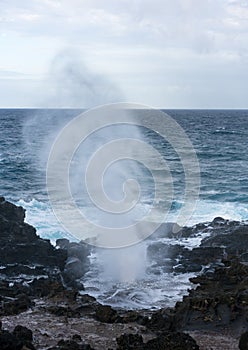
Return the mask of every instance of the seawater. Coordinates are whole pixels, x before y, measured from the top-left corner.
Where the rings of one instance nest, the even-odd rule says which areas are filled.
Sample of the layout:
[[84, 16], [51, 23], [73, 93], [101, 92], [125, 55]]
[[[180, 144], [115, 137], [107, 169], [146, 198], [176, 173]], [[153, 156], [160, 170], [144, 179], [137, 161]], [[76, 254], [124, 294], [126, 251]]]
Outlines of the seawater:
[[[248, 220], [248, 156], [247, 147], [248, 125], [248, 111], [244, 110], [169, 110], [165, 111], [176, 120], [184, 129], [191, 141], [195, 149], [199, 160], [201, 173], [201, 187], [199, 199], [195, 210], [188, 222], [189, 226], [201, 222], [211, 221], [214, 217], [219, 216], [234, 220]], [[53, 243], [58, 238], [65, 237], [75, 240], [69, 233], [65, 231], [55, 217], [48, 201], [46, 189], [46, 162], [49, 151], [54, 139], [63, 126], [82, 111], [76, 110], [35, 110], [1, 109], [0, 114], [0, 193], [9, 200], [26, 208], [26, 221], [35, 226], [39, 235], [44, 238], [49, 238]], [[98, 298], [102, 302], [121, 307], [141, 308], [146, 307], [159, 307], [173, 304], [185, 294], [189, 286], [188, 278], [192, 275], [184, 274], [175, 275], [165, 273], [159, 276], [145, 274], [129, 280], [116, 278], [113, 274], [105, 275], [101, 268], [104, 255], [96, 252], [91, 255], [91, 271], [85, 276], [84, 283], [87, 291]], [[170, 166], [175, 192], [175, 196], [168, 217], [168, 221], [173, 221], [183, 202], [182, 194], [183, 188], [183, 170], [177, 155], [165, 142], [154, 133], [148, 130], [141, 130], [143, 139], [150, 143], [154, 147], [165, 157]], [[201, 236], [195, 239], [178, 242], [191, 248], [200, 244]], [[151, 204], [152, 199], [148, 194], [153, 192], [146, 191], [141, 205], [144, 209]], [[140, 179], [142, 188], [150, 188], [149, 180], [145, 177]], [[162, 213], [165, 206], [165, 198], [161, 197], [158, 202]], [[163, 183], [163, 173], [157, 168], [160, 182]], [[86, 212], [90, 209], [86, 200], [84, 204]], [[176, 238], [170, 240], [170, 244], [178, 243]], [[130, 263], [136, 264], [137, 260]]]

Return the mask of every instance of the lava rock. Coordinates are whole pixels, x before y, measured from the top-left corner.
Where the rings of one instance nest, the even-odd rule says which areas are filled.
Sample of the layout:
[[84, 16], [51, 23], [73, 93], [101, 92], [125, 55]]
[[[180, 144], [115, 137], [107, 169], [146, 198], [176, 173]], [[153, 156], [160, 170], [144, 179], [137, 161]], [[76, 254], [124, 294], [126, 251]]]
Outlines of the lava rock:
[[226, 262], [226, 266], [216, 268], [214, 272], [210, 275], [201, 275], [190, 279], [191, 282], [198, 285], [196, 289], [192, 289], [189, 293], [189, 295], [184, 297], [182, 302], [178, 302], [175, 307], [173, 321], [173, 329], [195, 330], [205, 329], [216, 330], [216, 327], [221, 328], [229, 327], [234, 330], [241, 329], [248, 326], [248, 293], [245, 292], [248, 290], [248, 267], [236, 260]]
[[141, 349], [143, 346], [144, 345], [142, 336], [137, 334], [126, 334], [126, 333], [120, 336], [121, 337], [116, 338], [117, 346], [118, 344], [117, 350], [125, 350], [132, 349], [134, 350]]
[[33, 338], [32, 333], [32, 331], [25, 327], [21, 326], [17, 325], [12, 333], [8, 331], [4, 330], [0, 330], [0, 349], [3, 350], [35, 350], [35, 348], [32, 343]]
[[7, 331], [4, 331], [0, 332], [0, 349], [3, 350], [22, 350], [23, 346], [23, 342], [17, 339], [14, 335]]
[[167, 332], [154, 339], [149, 340], [145, 345], [144, 349], [149, 350], [199, 350], [199, 347], [196, 342], [192, 337], [187, 334], [176, 332]]
[[18, 295], [16, 299], [8, 301], [2, 302], [2, 307], [0, 310], [0, 315], [16, 315], [23, 312], [28, 310], [32, 305], [33, 304], [31, 300], [27, 295], [23, 294], [19, 295]]
[[240, 338], [239, 343], [239, 349], [242, 350], [248, 350], [248, 331], [244, 333], [243, 333]]
[[74, 340], [60, 340], [57, 345], [57, 346], [47, 349], [49, 350], [95, 350], [88, 344], [79, 344]]
[[120, 337], [116, 339], [118, 345], [117, 350], [199, 350], [199, 347], [196, 342], [192, 337], [187, 334], [176, 332], [164, 332], [156, 338], [150, 340], [145, 344], [141, 335], [135, 334], [124, 334], [120, 336]]
[[95, 316], [96, 319], [101, 322], [106, 323], [113, 323], [117, 321], [118, 316], [117, 311], [112, 308], [111, 306], [105, 305], [101, 305], [99, 304], [96, 309]]
[[32, 342], [33, 340], [33, 334], [31, 330], [26, 327], [19, 325], [17, 326], [16, 326], [13, 332], [13, 336], [14, 335], [18, 338], [23, 340]]

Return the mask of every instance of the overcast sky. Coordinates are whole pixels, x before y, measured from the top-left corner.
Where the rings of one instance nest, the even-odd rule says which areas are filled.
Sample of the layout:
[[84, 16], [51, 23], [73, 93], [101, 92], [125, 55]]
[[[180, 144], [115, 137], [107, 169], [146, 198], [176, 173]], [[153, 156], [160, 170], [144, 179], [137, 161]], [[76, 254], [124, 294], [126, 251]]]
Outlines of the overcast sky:
[[248, 0], [23, 0], [0, 0], [0, 107], [30, 107], [34, 106], [51, 107], [90, 107], [98, 104], [119, 101], [138, 102], [156, 107], [173, 108], [248, 108]]

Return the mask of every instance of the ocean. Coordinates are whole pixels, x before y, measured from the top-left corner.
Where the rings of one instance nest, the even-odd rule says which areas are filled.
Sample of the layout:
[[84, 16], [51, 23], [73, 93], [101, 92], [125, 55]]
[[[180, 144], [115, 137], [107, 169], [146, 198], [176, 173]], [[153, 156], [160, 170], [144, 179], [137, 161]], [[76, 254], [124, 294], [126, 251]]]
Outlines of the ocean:
[[[201, 222], [209, 222], [218, 216], [237, 221], [248, 220], [248, 156], [247, 147], [248, 125], [248, 110], [165, 110], [182, 127], [190, 139], [198, 157], [200, 168], [200, 192], [196, 207], [186, 225], [191, 226]], [[81, 112], [75, 109], [61, 110], [49, 109], [0, 109], [0, 192], [5, 198], [26, 209], [26, 221], [36, 227], [38, 233], [41, 237], [50, 239], [54, 243], [58, 238], [65, 237], [76, 240], [71, 234], [65, 231], [54, 215], [48, 200], [46, 184], [46, 165], [51, 146], [62, 127]], [[132, 264], [144, 266], [136, 270], [140, 272], [130, 280], [126, 279], [122, 280], [117, 278], [116, 274], [105, 274], [103, 267], [108, 270], [113, 261], [107, 261], [106, 253], [96, 251], [91, 254], [91, 270], [84, 278], [83, 282], [88, 293], [97, 297], [99, 301], [118, 307], [139, 308], [155, 308], [172, 305], [186, 293], [190, 285], [188, 279], [193, 274], [174, 274], [165, 272], [159, 275], [148, 274], [145, 264], [149, 264], [143, 255], [145, 250], [133, 247], [129, 252], [137, 258], [129, 260], [130, 268], [126, 273], [132, 269]], [[174, 194], [167, 220], [173, 222], [183, 203], [184, 178], [183, 169], [178, 156], [174, 150], [155, 133], [149, 130], [140, 128], [139, 132], [143, 140], [155, 148], [166, 159], [171, 171], [174, 188]], [[153, 188], [151, 175], [145, 176], [143, 170], [138, 180], [144, 194], [140, 204], [141, 210], [147, 210], [152, 202]], [[176, 238], [167, 239], [169, 244], [182, 244], [191, 249], [200, 244], [201, 237], [183, 240]], [[161, 197], [157, 199], [162, 214], [167, 202], [161, 192]], [[86, 211], [91, 209], [89, 201], [82, 194], [80, 198]], [[160, 169], [154, 169], [162, 186], [164, 177]], [[126, 256], [113, 256], [115, 262], [121, 258], [125, 260]], [[88, 144], [88, 148], [94, 149], [94, 145]], [[113, 134], [110, 139], [114, 138]]]

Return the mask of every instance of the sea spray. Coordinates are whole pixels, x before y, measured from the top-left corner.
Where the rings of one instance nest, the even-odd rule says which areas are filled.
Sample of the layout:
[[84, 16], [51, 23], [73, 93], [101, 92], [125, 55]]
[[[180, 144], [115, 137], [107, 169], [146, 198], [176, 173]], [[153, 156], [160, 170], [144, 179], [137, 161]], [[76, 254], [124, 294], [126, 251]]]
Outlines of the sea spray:
[[113, 249], [106, 249], [100, 248], [97, 250], [98, 256], [98, 260], [100, 265], [103, 269], [103, 277], [107, 282], [112, 283], [116, 282], [127, 283], [131, 283], [144, 278], [146, 269], [146, 246], [144, 242], [142, 242], [136, 245], [123, 248]]
[[[66, 50], [56, 55], [51, 64], [49, 82], [52, 92], [43, 102], [44, 107], [69, 107], [78, 108], [93, 107], [100, 104], [112, 102], [123, 99], [119, 89], [105, 77], [90, 72], [77, 53]], [[141, 134], [137, 127], [128, 128], [122, 127], [117, 128], [112, 127], [102, 130], [91, 137], [77, 151], [72, 160], [72, 166], [70, 174], [70, 181], [72, 193], [81, 210], [85, 210], [85, 215], [92, 220], [104, 225], [112, 224], [117, 227], [130, 223], [133, 219], [132, 215], [126, 220], [115, 215], [101, 215], [91, 203], [87, 194], [87, 190], [83, 185], [82, 179], [85, 175], [85, 170], [90, 157], [95, 150], [111, 140], [127, 136], [134, 138], [141, 139]], [[27, 152], [32, 160], [36, 159], [35, 167], [44, 173], [49, 153], [55, 139], [63, 128], [79, 111], [49, 109], [51, 110], [37, 110], [30, 114], [23, 127], [23, 140], [26, 146]], [[98, 250], [99, 259], [104, 270], [104, 274], [116, 281], [129, 282], [141, 278], [144, 274], [146, 263], [146, 247], [141, 244], [129, 248]], [[104, 179], [104, 189], [110, 198], [117, 201], [123, 196], [122, 185], [130, 178], [141, 179], [143, 171], [140, 166], [129, 160], [125, 160], [112, 165], [111, 169], [106, 172]], [[136, 217], [143, 214], [143, 207], [140, 211], [136, 209]], [[85, 239], [88, 233], [85, 232]], [[70, 215], [69, 210], [66, 215]]]

